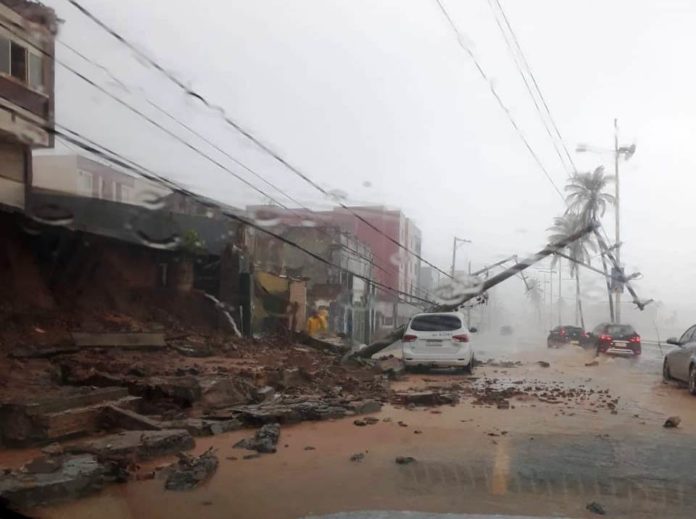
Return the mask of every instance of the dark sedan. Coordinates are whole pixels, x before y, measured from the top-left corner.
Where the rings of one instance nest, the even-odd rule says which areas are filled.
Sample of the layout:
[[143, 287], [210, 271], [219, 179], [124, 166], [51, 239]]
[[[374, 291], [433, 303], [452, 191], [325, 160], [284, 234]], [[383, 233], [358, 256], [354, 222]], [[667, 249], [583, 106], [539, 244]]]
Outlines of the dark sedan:
[[602, 353], [616, 355], [639, 356], [642, 352], [641, 337], [631, 325], [625, 324], [602, 323], [593, 329], [589, 336], [588, 344], [595, 348], [598, 354]]
[[562, 346], [566, 344], [583, 345], [587, 337], [587, 335], [581, 327], [567, 325], [569, 326], [558, 326], [551, 330], [547, 338], [547, 345], [549, 348]]

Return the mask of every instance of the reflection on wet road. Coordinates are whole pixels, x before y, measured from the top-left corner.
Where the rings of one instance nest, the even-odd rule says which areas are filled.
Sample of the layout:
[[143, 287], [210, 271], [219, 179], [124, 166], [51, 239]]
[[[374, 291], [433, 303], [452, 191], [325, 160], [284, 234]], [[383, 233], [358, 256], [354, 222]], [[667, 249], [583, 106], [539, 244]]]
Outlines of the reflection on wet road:
[[[612, 517], [692, 517], [696, 504], [696, 450], [692, 449], [696, 435], [696, 399], [677, 386], [663, 384], [660, 378], [662, 357], [658, 348], [646, 347], [640, 359], [601, 358], [592, 366], [593, 354], [576, 347], [549, 349], [536, 343], [480, 339], [477, 343], [478, 359], [495, 358], [497, 362], [476, 369], [474, 385], [508, 387], [520, 381], [520, 386], [583, 388], [584, 393], [558, 401], [519, 394], [510, 398], [511, 407], [502, 409], [466, 398], [454, 406], [402, 408], [387, 405], [379, 415], [380, 423], [367, 427], [355, 427], [350, 419], [283, 427], [278, 453], [244, 461], [232, 445], [247, 432], [237, 432], [197, 441], [197, 452], [214, 445], [222, 462], [216, 475], [203, 487], [188, 493], [165, 493], [161, 481], [145, 481], [107, 489], [97, 496], [39, 512], [46, 518], [131, 517], [293, 518], [341, 511], [376, 509], [587, 517], [586, 503], [599, 501]], [[442, 372], [412, 375], [394, 383], [394, 390], [450, 385], [470, 381], [464, 374]], [[603, 394], [607, 390], [617, 401], [615, 408], [603, 406], [587, 395]], [[683, 421], [679, 429], [663, 429], [665, 417], [679, 414]], [[405, 465], [394, 464], [395, 456], [413, 456], [418, 461]], [[361, 462], [348, 461], [357, 451], [366, 454]], [[551, 364], [547, 368], [537, 364], [540, 359]]]

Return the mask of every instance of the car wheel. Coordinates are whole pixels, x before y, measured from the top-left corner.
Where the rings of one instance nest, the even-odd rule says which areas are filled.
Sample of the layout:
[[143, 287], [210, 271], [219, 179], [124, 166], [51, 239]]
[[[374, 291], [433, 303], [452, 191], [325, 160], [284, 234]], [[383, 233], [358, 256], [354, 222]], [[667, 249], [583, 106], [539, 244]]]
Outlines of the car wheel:
[[474, 357], [473, 356], [469, 364], [463, 368], [464, 372], [468, 374], [472, 374], [474, 370], [475, 364], [476, 362]]
[[689, 392], [693, 395], [696, 395], [696, 368], [692, 365], [690, 368], [689, 373], [688, 388]]
[[663, 368], [662, 372], [663, 376], [663, 381], [668, 382], [672, 380], [667, 359], [665, 358], [664, 362], [663, 363]]

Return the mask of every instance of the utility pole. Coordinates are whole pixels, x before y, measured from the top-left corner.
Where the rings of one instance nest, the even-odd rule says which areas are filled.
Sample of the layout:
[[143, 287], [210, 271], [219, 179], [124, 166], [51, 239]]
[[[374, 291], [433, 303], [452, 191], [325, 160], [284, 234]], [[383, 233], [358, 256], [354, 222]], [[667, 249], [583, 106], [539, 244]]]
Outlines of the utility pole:
[[[471, 325], [471, 304], [467, 309], [467, 328], [470, 329]], [[472, 273], [471, 266], [471, 262], [469, 259], [468, 264], [468, 272], [470, 278], [471, 276], [471, 271]]]
[[462, 239], [455, 236], [453, 239], [452, 261], [451, 268], [451, 275], [453, 279], [455, 277], [456, 259], [456, 252], [459, 244], [466, 243], [471, 243], [471, 241], [467, 239]]
[[559, 276], [558, 285], [558, 325], [562, 327], [562, 260], [559, 256], [558, 261]]
[[[620, 244], [620, 193], [619, 170], [619, 155], [620, 153], [618, 139], [618, 121], [615, 117], [614, 122], [615, 135], [614, 146], [615, 185], [615, 243]], [[615, 319], [617, 324], [621, 324], [621, 291], [623, 287], [615, 287]], [[621, 258], [621, 247], [617, 245], [616, 254], [617, 265], [622, 271], [620, 256]]]

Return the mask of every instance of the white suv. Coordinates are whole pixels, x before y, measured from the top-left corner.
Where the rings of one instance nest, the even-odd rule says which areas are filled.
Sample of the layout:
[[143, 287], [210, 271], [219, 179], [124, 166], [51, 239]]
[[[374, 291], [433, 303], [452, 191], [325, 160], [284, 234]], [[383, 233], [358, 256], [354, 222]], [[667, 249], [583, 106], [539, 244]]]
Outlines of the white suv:
[[[403, 361], [406, 367], [460, 367], [472, 372], [475, 361], [474, 355], [470, 340], [470, 333], [465, 324], [465, 317], [460, 312], [448, 312], [446, 313], [428, 313], [418, 314], [411, 319], [402, 339], [402, 345]], [[477, 330], [472, 328], [472, 333]]]

